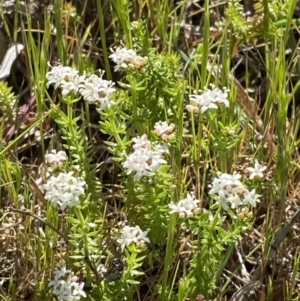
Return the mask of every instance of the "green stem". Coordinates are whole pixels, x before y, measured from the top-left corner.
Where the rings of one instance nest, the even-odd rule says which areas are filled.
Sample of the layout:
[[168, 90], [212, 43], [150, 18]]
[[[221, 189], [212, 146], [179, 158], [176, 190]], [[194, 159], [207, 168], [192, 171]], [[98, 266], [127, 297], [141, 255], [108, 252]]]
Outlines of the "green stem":
[[167, 244], [165, 260], [164, 264], [164, 268], [162, 278], [162, 301], [166, 300], [166, 294], [167, 286], [169, 271], [173, 256], [173, 245], [175, 228], [176, 224], [177, 216], [176, 214], [172, 214], [170, 218], [169, 226], [168, 229], [168, 233]]

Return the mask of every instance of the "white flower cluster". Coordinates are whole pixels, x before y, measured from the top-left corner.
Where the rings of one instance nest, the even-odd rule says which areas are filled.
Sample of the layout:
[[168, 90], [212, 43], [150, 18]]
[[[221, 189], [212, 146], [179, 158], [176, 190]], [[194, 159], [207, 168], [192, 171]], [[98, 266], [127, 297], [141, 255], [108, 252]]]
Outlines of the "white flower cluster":
[[83, 82], [79, 85], [80, 89], [79, 90], [81, 94], [86, 101], [91, 104], [95, 104], [95, 103], [99, 105], [99, 109], [102, 110], [115, 104], [112, 100], [111, 98], [112, 94], [117, 90], [114, 87], [114, 83], [111, 81], [109, 81], [102, 79], [104, 72], [102, 72], [100, 77], [94, 74], [89, 77]]
[[63, 211], [67, 207], [72, 207], [78, 205], [80, 201], [79, 197], [84, 194], [84, 187], [87, 182], [79, 180], [73, 176], [73, 172], [64, 173], [62, 172], [55, 176], [51, 176], [43, 186], [46, 193], [45, 195], [45, 199], [50, 201], [55, 208], [58, 204]]
[[214, 179], [209, 192], [209, 194], [215, 195], [216, 201], [221, 203], [222, 207], [226, 210], [228, 209], [228, 203], [232, 209], [234, 209], [240, 206], [246, 205], [250, 205], [256, 208], [256, 203], [259, 202], [259, 195], [256, 194], [255, 189], [249, 191], [240, 180], [241, 176], [240, 174], [235, 174], [231, 175], [226, 173], [219, 173], [219, 177]]
[[86, 294], [83, 289], [84, 285], [84, 282], [80, 283], [78, 281], [78, 277], [73, 275], [75, 274], [70, 271], [71, 270], [67, 270], [65, 266], [64, 266], [59, 269], [54, 270], [55, 279], [51, 281], [50, 280], [49, 285], [53, 287], [53, 292], [57, 297], [59, 301], [64, 301], [62, 300], [71, 301], [80, 300], [82, 296], [83, 297], [86, 297]]
[[65, 152], [63, 151], [58, 151], [57, 153], [55, 149], [50, 153], [45, 154], [45, 159], [46, 163], [50, 165], [50, 167], [48, 167], [48, 171], [51, 172], [61, 168], [63, 164], [63, 162], [67, 160], [68, 158]]
[[135, 173], [134, 179], [138, 180], [144, 176], [152, 176], [156, 170], [160, 167], [161, 164], [166, 164], [167, 162], [161, 156], [168, 151], [166, 147], [159, 145], [153, 146], [151, 142], [145, 133], [141, 137], [137, 137], [132, 139], [134, 143], [133, 148], [134, 152], [127, 156], [127, 157], [122, 166], [127, 169], [127, 174]]
[[170, 214], [177, 213], [180, 215], [178, 216], [182, 218], [185, 217], [191, 217], [195, 214], [199, 213], [199, 209], [198, 204], [200, 202], [197, 198], [196, 200], [193, 194], [188, 193], [186, 198], [181, 200], [176, 204], [175, 205], [172, 201], [169, 205], [170, 209], [171, 209]]
[[79, 76], [78, 71], [68, 66], [57, 65], [57, 66], [52, 67], [51, 71], [47, 72], [46, 76], [47, 82], [47, 87], [48, 89], [50, 85], [54, 85], [54, 89], [60, 88], [58, 87], [62, 88], [62, 95], [64, 96], [70, 93], [72, 93], [77, 94], [79, 89], [79, 84], [83, 81], [85, 80], [85, 75]]
[[201, 113], [204, 113], [206, 110], [211, 109], [217, 109], [219, 105], [223, 103], [226, 107], [229, 107], [229, 102], [227, 98], [228, 96], [228, 91], [225, 87], [222, 92], [222, 90], [211, 85], [212, 89], [210, 89], [206, 88], [203, 94], [199, 95], [189, 95], [190, 104], [186, 106], [186, 109], [190, 112], [198, 113], [200, 109]]
[[147, 236], [148, 231], [142, 231], [139, 226], [132, 227], [128, 226], [123, 227], [121, 236], [117, 241], [121, 247], [121, 251], [123, 252], [125, 247], [131, 245], [133, 242], [139, 248], [143, 248], [146, 242], [149, 243], [151, 242]]
[[256, 159], [255, 161], [255, 165], [254, 167], [250, 167], [246, 168], [250, 173], [250, 180], [254, 179], [255, 178], [261, 179], [264, 178], [264, 174], [263, 173], [267, 168], [267, 166], [260, 165]]
[[112, 53], [109, 57], [116, 65], [114, 69], [115, 72], [122, 68], [125, 69], [129, 67], [135, 69], [139, 69], [146, 65], [148, 61], [148, 58], [137, 55], [136, 51], [132, 49], [128, 49], [125, 47], [118, 47], [114, 52], [111, 48]]
[[[54, 85], [54, 89], [61, 88], [62, 90], [62, 95], [65, 96], [71, 93], [75, 95], [80, 94], [89, 104], [97, 104], [100, 111], [115, 104], [112, 100], [112, 95], [116, 90], [112, 81], [105, 80], [103, 79], [104, 71], [100, 71], [100, 77], [94, 74], [90, 76], [85, 75], [79, 75], [79, 72], [71, 67], [67, 66], [58, 65], [50, 68], [52, 68], [46, 75], [48, 89], [50, 85]], [[128, 49], [124, 47], [119, 47], [109, 56], [116, 64], [114, 70], [117, 71], [121, 68], [125, 69], [130, 68], [140, 69], [147, 64], [148, 58], [137, 55], [136, 51], [132, 49]]]
[[67, 66], [58, 65], [53, 67], [46, 75], [47, 81], [47, 87], [53, 84], [55, 88], [62, 88], [62, 95], [65, 96], [71, 93], [76, 94], [80, 93], [83, 98], [89, 103], [98, 105], [99, 110], [102, 110], [115, 104], [114, 103], [111, 98], [112, 95], [116, 90], [113, 82], [102, 79], [104, 72], [100, 70], [100, 77], [94, 74], [90, 76], [83, 75], [79, 75], [77, 70]]
[[175, 124], [171, 123], [172, 124], [168, 124], [165, 120], [164, 122], [160, 121], [158, 122], [156, 122], [154, 126], [154, 131], [156, 135], [160, 137], [164, 140], [166, 140], [172, 138], [174, 135], [171, 133], [173, 132], [175, 128]]

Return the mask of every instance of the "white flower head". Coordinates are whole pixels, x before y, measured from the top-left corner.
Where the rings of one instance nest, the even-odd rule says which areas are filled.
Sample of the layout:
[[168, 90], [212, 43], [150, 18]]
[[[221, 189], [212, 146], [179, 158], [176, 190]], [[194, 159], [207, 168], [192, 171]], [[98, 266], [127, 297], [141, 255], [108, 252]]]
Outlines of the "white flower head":
[[112, 53], [109, 57], [116, 65], [114, 69], [115, 72], [119, 70], [120, 69], [125, 69], [129, 67], [132, 68], [139, 69], [145, 65], [147, 64], [148, 58], [137, 55], [136, 51], [132, 49], [128, 49], [125, 47], [119, 47], [121, 46], [117, 47], [115, 51], [111, 49]]
[[122, 253], [123, 252], [125, 247], [130, 245], [134, 243], [135, 244], [139, 247], [143, 246], [144, 243], [150, 243], [150, 241], [148, 237], [147, 236], [148, 231], [142, 231], [139, 226], [132, 227], [128, 226], [124, 226], [122, 230], [121, 236], [117, 241], [120, 245]]
[[133, 149], [136, 150], [142, 149], [149, 150], [151, 149], [151, 142], [148, 138], [146, 134], [141, 135], [143, 136], [139, 136], [132, 138], [133, 143], [134, 141]]
[[57, 295], [58, 300], [62, 300], [71, 301], [80, 300], [81, 297], [86, 297], [86, 294], [83, 289], [84, 285], [84, 282], [81, 283], [77, 282], [76, 283], [77, 277], [74, 277], [74, 273], [69, 270], [68, 271], [64, 265], [63, 267], [59, 268], [58, 268], [54, 271], [55, 279], [49, 282], [49, 286], [53, 287], [52, 290], [53, 294]]
[[160, 166], [162, 164], [168, 163], [162, 158], [163, 154], [167, 152], [161, 145], [153, 146], [151, 142], [145, 134], [140, 137], [133, 138], [132, 140], [135, 142], [133, 146], [133, 153], [129, 154], [123, 164], [123, 167], [127, 169], [127, 174], [135, 173], [134, 179], [137, 180], [144, 176], [152, 176], [155, 172]]
[[175, 128], [175, 124], [171, 123], [172, 124], [169, 124], [165, 121], [158, 121], [160, 122], [156, 122], [154, 126], [154, 131], [156, 135], [160, 137], [164, 140], [166, 140], [172, 137], [173, 136], [172, 133], [173, 132]]
[[51, 167], [48, 171], [51, 172], [62, 167], [63, 162], [67, 160], [68, 158], [65, 152], [66, 151], [58, 151], [57, 153], [55, 149], [50, 153], [45, 154], [45, 162], [52, 166]]
[[170, 214], [177, 213], [181, 215], [183, 215], [187, 217], [192, 217], [194, 214], [195, 209], [199, 208], [198, 207], [199, 200], [195, 198], [193, 194], [188, 193], [186, 198], [181, 200], [176, 204], [175, 205], [172, 201], [169, 205], [170, 209], [171, 209]]
[[247, 190], [244, 196], [243, 203], [244, 205], [248, 205], [249, 204], [254, 207], [256, 207], [256, 204], [260, 202], [259, 197], [261, 196], [257, 194], [256, 193], [255, 189], [252, 189], [250, 192]]
[[79, 89], [79, 85], [85, 80], [85, 75], [80, 76], [78, 71], [68, 66], [65, 66], [60, 65], [52, 67], [51, 71], [47, 72], [46, 76], [47, 82], [47, 89], [50, 85], [54, 85], [54, 89], [60, 88], [58, 87], [62, 88], [62, 95], [64, 96], [70, 93], [72, 93], [77, 94], [77, 93]]
[[88, 103], [93, 104], [97, 104], [100, 110], [113, 106], [115, 104], [112, 100], [112, 95], [116, 90], [112, 81], [102, 79], [104, 72], [100, 72], [101, 76], [100, 77], [94, 74], [90, 76], [83, 82], [79, 86], [79, 91], [82, 96]]
[[166, 164], [167, 162], [163, 159], [161, 154], [157, 152], [155, 152], [151, 150], [146, 150], [138, 149], [132, 153], [128, 156], [127, 157], [123, 164], [123, 167], [127, 169], [127, 174], [132, 174], [130, 173], [135, 172], [135, 177], [134, 175], [135, 180], [139, 180], [141, 177], [146, 176], [152, 176], [155, 172], [160, 166], [162, 164]]
[[267, 168], [267, 166], [260, 165], [256, 159], [255, 161], [255, 166], [253, 167], [248, 167], [247, 169], [250, 173], [250, 180], [255, 179], [253, 178], [257, 178], [261, 179], [264, 178], [264, 174], [263, 173]]
[[80, 283], [76, 282], [73, 281], [71, 285], [73, 289], [72, 291], [73, 297], [74, 298], [74, 296], [78, 298], [78, 299], [72, 299], [75, 300], [80, 300], [81, 297], [86, 297], [86, 294], [83, 289], [85, 283], [83, 282]]
[[249, 205], [255, 207], [257, 202], [259, 202], [259, 195], [256, 194], [254, 189], [250, 192], [244, 184], [240, 181], [241, 175], [239, 174], [235, 174], [231, 175], [226, 173], [218, 173], [218, 177], [214, 178], [210, 189], [209, 194], [214, 195], [215, 200], [221, 203], [222, 207], [226, 210], [228, 210], [228, 204], [233, 209], [240, 207], [238, 206]]
[[66, 266], [62, 266], [60, 269], [56, 269], [54, 272], [55, 278], [57, 280], [59, 280], [59, 278], [63, 278], [66, 274], [70, 273], [70, 270], [66, 269]]
[[222, 90], [211, 85], [213, 89], [210, 89], [206, 88], [204, 92], [202, 94], [198, 95], [193, 94], [189, 96], [190, 101], [190, 105], [187, 106], [187, 110], [195, 112], [198, 110], [193, 107], [199, 108], [202, 114], [203, 113], [209, 109], [217, 109], [221, 103], [225, 105], [225, 107], [229, 107], [229, 100], [227, 99], [228, 95], [228, 91], [225, 87], [222, 92]]
[[60, 172], [57, 176], [52, 176], [48, 179], [46, 184], [42, 185], [45, 191], [45, 199], [50, 201], [55, 208], [58, 204], [63, 211], [67, 207], [72, 207], [80, 204], [80, 196], [84, 194], [84, 187], [87, 183], [72, 176], [73, 172], [65, 173]]

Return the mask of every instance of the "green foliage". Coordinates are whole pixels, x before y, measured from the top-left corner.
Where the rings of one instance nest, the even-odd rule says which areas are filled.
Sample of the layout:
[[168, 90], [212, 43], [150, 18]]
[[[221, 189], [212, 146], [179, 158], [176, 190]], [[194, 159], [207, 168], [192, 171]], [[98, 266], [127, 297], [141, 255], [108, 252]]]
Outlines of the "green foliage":
[[[142, 33], [145, 31], [140, 22], [135, 32], [138, 49], [144, 54], [148, 56], [148, 63], [146, 67], [140, 70], [133, 69], [128, 71], [123, 81], [119, 83], [123, 89], [116, 97], [116, 107], [101, 113], [101, 118], [100, 127], [102, 132], [114, 136], [117, 143], [107, 142], [116, 162], [120, 162], [124, 160], [124, 151], [131, 152], [128, 147], [131, 143], [129, 139], [138, 135], [146, 134], [152, 136], [151, 130], [156, 122], [162, 120], [166, 120], [177, 124], [181, 118], [179, 105], [177, 96], [184, 87], [185, 83], [180, 74], [182, 65], [177, 54], [157, 54], [150, 48], [146, 54], [145, 51], [149, 46], [149, 42]], [[131, 177], [127, 180], [123, 179], [126, 184], [125, 191], [129, 197], [125, 197], [125, 209], [128, 213], [128, 219], [133, 221], [145, 229], [149, 228], [152, 238], [156, 242], [162, 242], [165, 238], [165, 232], [168, 222], [167, 205], [170, 201], [172, 184], [173, 180], [169, 173], [170, 166], [159, 170], [159, 175], [150, 180], [143, 180], [139, 183], [134, 184]], [[176, 153], [175, 145], [173, 146]], [[174, 156], [180, 155], [179, 153]]]
[[261, 0], [256, 2], [254, 6], [255, 12], [254, 16], [248, 18], [244, 16], [244, 9], [240, 2], [235, 0], [229, 1], [225, 11], [226, 18], [220, 24], [224, 30], [230, 30], [230, 34], [234, 37], [234, 40], [240, 43], [245, 41], [256, 45], [256, 39], [265, 36], [276, 37], [279, 33], [278, 31], [280, 20], [286, 20], [289, 3], [288, 1], [267, 1]]
[[9, 87], [6, 82], [1, 82], [0, 80], [0, 117], [2, 121], [1, 124], [7, 123], [11, 123], [16, 115], [16, 106], [15, 108], [16, 101], [16, 97], [12, 91], [12, 87]]
[[[119, 78], [112, 98], [114, 104], [101, 110], [96, 105], [91, 107], [81, 98], [71, 93], [64, 97], [57, 88], [45, 102], [47, 61], [50, 57], [49, 49], [52, 33], [50, 26], [53, 16], [49, 13], [45, 18], [44, 36], [36, 44], [32, 30], [25, 32], [29, 58], [30, 74], [34, 80], [35, 94], [41, 134], [45, 130], [42, 122], [47, 114], [52, 118], [54, 132], [49, 148], [42, 137], [40, 144], [43, 149], [37, 161], [33, 160], [34, 170], [41, 169], [45, 151], [56, 145], [68, 152], [69, 160], [63, 164], [64, 171], [70, 171], [88, 183], [79, 206], [61, 211], [43, 199], [43, 186], [41, 176], [38, 172], [31, 174], [37, 183], [29, 181], [16, 151], [16, 156], [7, 156], [15, 151], [2, 145], [0, 163], [0, 203], [4, 198], [17, 208], [26, 207], [21, 227], [16, 231], [11, 227], [7, 239], [14, 235], [18, 238], [14, 243], [24, 261], [19, 266], [33, 269], [34, 278], [30, 278], [36, 298], [49, 300], [54, 298], [48, 283], [58, 262], [65, 264], [76, 274], [83, 273], [86, 278], [86, 287], [91, 287], [85, 300], [142, 300], [177, 301], [202, 299], [209, 300], [223, 298], [234, 279], [238, 279], [248, 257], [260, 254], [263, 271], [272, 237], [282, 222], [277, 220], [278, 202], [283, 213], [286, 199], [294, 197], [298, 183], [292, 181], [299, 178], [298, 149], [299, 114], [295, 108], [298, 83], [292, 91], [288, 86], [295, 85], [287, 68], [285, 49], [293, 23], [293, 12], [288, 1], [257, 1], [253, 18], [245, 18], [240, 0], [228, 1], [220, 27], [222, 35], [219, 42], [209, 40], [209, 1], [205, 1], [204, 33], [195, 57], [186, 53], [188, 67], [184, 67], [181, 58], [173, 48], [173, 41], [178, 39], [180, 23], [176, 18], [176, 10], [170, 12], [169, 2], [161, 0], [147, 3], [118, 0], [114, 2], [98, 1], [91, 10], [97, 9], [101, 54], [108, 78]], [[263, 40], [267, 78], [265, 102], [256, 119], [249, 123], [242, 108], [237, 108], [237, 91], [228, 92], [229, 106], [210, 108], [202, 113], [187, 110], [188, 96], [199, 88], [208, 87], [211, 82], [217, 86], [233, 84], [229, 73], [232, 53], [226, 50], [243, 43], [255, 44], [259, 40]], [[85, 58], [80, 54], [86, 41], [90, 40], [94, 24], [84, 25], [85, 15], [63, 0], [54, 4], [57, 54], [61, 63], [77, 66], [81, 73], [94, 73], [98, 63]], [[242, 181], [261, 195], [261, 206], [256, 210], [246, 206], [241, 210], [230, 209], [226, 212], [209, 192], [212, 183], [219, 170], [224, 173], [241, 172]], [[124, 162], [133, 151], [133, 138], [146, 134], [152, 146], [163, 145], [169, 149], [162, 155], [166, 163], [161, 165], [153, 175], [137, 178], [124, 167]], [[138, 68], [122, 68], [112, 76], [107, 41], [108, 30], [103, 20], [112, 15], [116, 46], [125, 46], [136, 51], [146, 61]], [[253, 231], [256, 216], [263, 218], [262, 237], [258, 245], [247, 247], [240, 263], [232, 267], [236, 244], [243, 240], [244, 233]], [[0, 82], [0, 104], [3, 120], [0, 130], [3, 139], [6, 123], [14, 120], [14, 109], [16, 98], [5, 83]], [[183, 211], [170, 214], [171, 203], [176, 204], [192, 192], [199, 201], [190, 215]], [[268, 178], [252, 179], [247, 170], [254, 160], [268, 163]], [[287, 301], [295, 297], [299, 256], [295, 254], [291, 278], [285, 285]], [[122, 237], [124, 226], [140, 227], [151, 243], [136, 241], [126, 244], [133, 237]], [[153, 129], [158, 120], [176, 125], [172, 137], [168, 139], [161, 138]], [[19, 300], [17, 281], [12, 273], [8, 283], [10, 299], [0, 290], [0, 296], [5, 300]], [[276, 133], [275, 160], [263, 143], [267, 132]], [[207, 65], [212, 54], [214, 65], [222, 65], [222, 75], [220, 80], [208, 74]], [[267, 280], [268, 288], [263, 292], [271, 300], [275, 294], [275, 282], [271, 273]], [[11, 218], [8, 205], [5, 213], [1, 204], [0, 230], [6, 229], [4, 224]], [[94, 135], [103, 138], [103, 156], [95, 152]], [[113, 179], [100, 183], [99, 174], [108, 173]], [[263, 129], [251, 127], [260, 117], [263, 122]], [[143, 16], [143, 20], [131, 22], [131, 16]], [[17, 133], [10, 146], [19, 141], [22, 134]], [[169, 33], [170, 15], [174, 19]], [[25, 216], [36, 209], [39, 214]], [[228, 185], [219, 190], [225, 194]], [[92, 110], [97, 111], [92, 122]], [[162, 42], [156, 44], [155, 36]], [[295, 44], [293, 59], [297, 52]]]
[[82, 114], [78, 116], [73, 116], [73, 106], [77, 101], [79, 99], [74, 99], [71, 97], [64, 99], [68, 107], [68, 113], [66, 114], [58, 107], [54, 108], [52, 115], [55, 121], [59, 126], [63, 134], [62, 138], [65, 142], [64, 147], [69, 151], [73, 166], [72, 168], [77, 169], [76, 165], [78, 165], [81, 172], [79, 175], [83, 177], [86, 181], [88, 185], [88, 192], [90, 204], [91, 215], [95, 209], [98, 208], [99, 202], [99, 198], [100, 184], [96, 177], [97, 168], [95, 164], [92, 163], [92, 146], [88, 144], [85, 138], [86, 134], [85, 135], [84, 127], [79, 126], [79, 122], [84, 122], [84, 115]]

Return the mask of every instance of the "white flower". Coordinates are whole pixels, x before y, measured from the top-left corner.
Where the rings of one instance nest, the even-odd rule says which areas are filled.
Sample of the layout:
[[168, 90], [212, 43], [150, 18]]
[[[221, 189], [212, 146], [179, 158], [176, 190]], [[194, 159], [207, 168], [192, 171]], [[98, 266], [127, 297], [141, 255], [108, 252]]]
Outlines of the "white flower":
[[59, 173], [58, 176], [52, 176], [48, 179], [46, 185], [45, 183], [43, 187], [46, 192], [45, 199], [50, 201], [54, 207], [58, 205], [60, 206], [63, 211], [67, 207], [72, 207], [78, 205], [80, 201], [79, 197], [84, 194], [84, 186], [86, 185], [85, 181], [81, 181], [76, 178], [72, 176], [73, 172], [67, 173]]
[[102, 110], [115, 104], [111, 99], [111, 95], [116, 91], [116, 89], [113, 82], [102, 79], [105, 71], [100, 71], [100, 77], [94, 74], [88, 77], [84, 73], [84, 75], [79, 76], [78, 71], [70, 67], [66, 66], [59, 65], [51, 68], [53, 69], [46, 74], [47, 82], [47, 87], [53, 84], [55, 88], [62, 87], [62, 95], [65, 96], [71, 92], [76, 95], [79, 91], [83, 98], [91, 104], [97, 103], [99, 110]]
[[216, 103], [211, 98], [210, 100], [209, 95], [205, 94], [201, 94], [203, 95], [189, 95], [189, 98], [192, 106], [196, 106], [196, 103], [200, 109], [201, 113], [204, 113], [206, 110], [211, 109], [217, 109], [218, 107]]
[[159, 144], [155, 144], [154, 147], [154, 151], [161, 154], [169, 154], [169, 150], [168, 146], [164, 144], [158, 143]]
[[214, 183], [218, 184], [218, 183], [224, 186], [229, 186], [233, 185], [237, 186], [242, 185], [242, 182], [240, 181], [241, 175], [236, 173], [232, 175], [225, 173], [218, 173], [219, 177], [220, 178], [215, 178], [213, 184], [214, 186]]
[[127, 157], [122, 166], [127, 169], [127, 174], [135, 173], [134, 179], [137, 180], [144, 176], [152, 176], [155, 172], [160, 166], [162, 164], [168, 163], [161, 156], [168, 150], [163, 149], [161, 145], [158, 145], [154, 147], [152, 146], [151, 141], [148, 140], [147, 135], [144, 134], [140, 137], [133, 138], [132, 140], [135, 142], [133, 146], [134, 152], [127, 156]]
[[195, 198], [193, 194], [188, 193], [186, 198], [181, 200], [176, 204], [175, 205], [172, 201], [169, 205], [169, 206], [171, 210], [169, 213], [171, 214], [175, 213], [179, 213], [179, 214], [183, 213], [186, 215], [184, 216], [190, 217], [194, 215], [194, 210], [199, 207], [198, 206], [199, 200]]
[[84, 285], [84, 282], [80, 283], [76, 282], [77, 278], [69, 269], [68, 271], [64, 265], [60, 270], [59, 268], [54, 271], [55, 276], [54, 280], [50, 281], [49, 285], [53, 287], [53, 288], [52, 292], [57, 296], [58, 300], [62, 300], [71, 301], [80, 300], [81, 297], [86, 297], [86, 294], [83, 289]]
[[118, 47], [114, 52], [111, 48], [112, 53], [109, 57], [116, 65], [114, 69], [115, 72], [119, 70], [121, 68], [125, 69], [129, 67], [138, 69], [142, 67], [147, 63], [148, 59], [147, 57], [142, 57], [138, 55], [137, 55], [136, 51], [132, 49], [128, 49], [124, 47]]
[[85, 75], [80, 76], [74, 77], [72, 81], [66, 81], [62, 82], [61, 86], [62, 90], [62, 95], [65, 96], [71, 93], [72, 93], [75, 95], [78, 93], [81, 83], [85, 81]]
[[67, 160], [68, 158], [65, 152], [63, 151], [58, 151], [57, 154], [55, 149], [50, 153], [45, 154], [45, 162], [51, 165], [51, 168], [48, 168], [48, 171], [51, 172], [62, 167], [63, 162]]
[[115, 104], [114, 103], [111, 99], [112, 94], [116, 91], [116, 88], [114, 88], [114, 83], [111, 81], [109, 81], [102, 79], [104, 72], [101, 72], [101, 76], [99, 78], [98, 76], [94, 74], [89, 77], [83, 82], [79, 85], [79, 89], [80, 93], [83, 97], [88, 103], [93, 104], [95, 103], [99, 105], [99, 109], [102, 110], [106, 108], [106, 107], [110, 107]]
[[259, 164], [257, 160], [255, 160], [255, 164], [254, 168], [252, 167], [248, 167], [247, 170], [251, 173], [250, 176], [250, 180], [255, 179], [253, 178], [258, 178], [262, 179], [264, 177], [263, 173], [267, 168], [267, 166], [263, 166]]
[[128, 226], [125, 226], [122, 230], [121, 238], [117, 240], [120, 245], [121, 249], [122, 253], [123, 252], [125, 247], [130, 245], [133, 243], [137, 245], [137, 247], [142, 247], [145, 242], [150, 243], [150, 241], [148, 237], [147, 236], [147, 232], [149, 231], [142, 231], [139, 226], [132, 227]]
[[58, 151], [57, 154], [55, 149], [51, 151], [53, 152], [51, 153], [47, 153], [45, 156], [45, 161], [50, 164], [57, 164], [64, 161], [68, 159], [67, 155], [66, 155], [65, 151]]
[[230, 204], [232, 209], [235, 209], [242, 205], [243, 203], [239, 195], [235, 193], [232, 194], [230, 194], [224, 199], [222, 199], [222, 200], [223, 204], [224, 202], [226, 203], [224, 204], [223, 205], [223, 208], [227, 206], [226, 202]]
[[78, 299], [76, 300], [80, 300], [80, 297], [86, 297], [86, 294], [83, 289], [84, 285], [84, 282], [80, 283], [76, 282], [72, 282], [73, 292], [72, 291], [73, 296], [77, 296]]
[[64, 96], [72, 92], [72, 93], [77, 94], [79, 87], [80, 83], [84, 81], [85, 79], [85, 75], [79, 76], [78, 71], [70, 67], [66, 66], [59, 65], [57, 66], [52, 67], [51, 71], [47, 72], [46, 76], [47, 82], [47, 88], [52, 84], [53, 84], [55, 89], [59, 88], [58, 87], [62, 88], [62, 95]]
[[161, 156], [161, 154], [153, 151], [144, 149], [145, 150], [139, 149], [138, 149], [128, 156], [124, 162], [123, 165], [124, 168], [127, 168], [127, 174], [132, 174], [130, 173], [135, 172], [135, 174], [134, 178], [137, 180], [144, 176], [152, 176], [157, 169], [158, 169], [161, 164], [163, 164], [167, 163]]
[[243, 204], [247, 205], [248, 204], [253, 205], [251, 206], [256, 207], [256, 203], [259, 203], [260, 201], [259, 199], [260, 195], [257, 195], [255, 189], [253, 189], [249, 192], [250, 191], [246, 191], [245, 196], [243, 202]]
[[70, 270], [68, 270], [67, 271], [66, 266], [63, 266], [59, 269], [57, 269], [54, 271], [55, 279], [59, 280], [58, 279], [63, 277], [67, 274], [70, 273]]
[[190, 103], [191, 104], [186, 107], [189, 111], [194, 111], [196, 110], [192, 107], [199, 107], [202, 114], [203, 113], [209, 109], [217, 109], [219, 105], [223, 103], [226, 107], [229, 107], [229, 102], [227, 98], [228, 96], [228, 92], [224, 87], [223, 91], [211, 85], [212, 86], [212, 90], [206, 88], [202, 95], [189, 95]]
[[112, 54], [108, 57], [116, 64], [115, 69], [116, 72], [119, 68], [127, 68], [131, 60], [137, 56], [136, 51], [132, 50], [134, 49], [130, 49], [119, 47], [114, 51], [111, 48]]
[[[237, 187], [243, 187], [243, 185], [239, 179], [241, 178], [241, 175], [237, 174], [229, 175], [231, 174], [224, 173], [222, 174], [218, 173], [219, 177], [214, 179], [213, 181], [211, 191], [210, 189], [209, 194], [213, 194], [217, 195], [217, 200], [221, 203], [223, 208], [227, 210], [227, 203], [231, 201], [233, 202], [232, 205], [235, 209], [236, 205], [241, 204], [241, 200], [237, 199], [239, 198]], [[231, 194], [237, 195], [238, 198], [233, 198], [235, 197]]]
[[48, 89], [51, 84], [54, 84], [54, 87], [57, 88], [61, 85], [62, 82], [66, 80], [69, 81], [75, 79], [73, 78], [78, 76], [78, 71], [73, 69], [73, 68], [66, 66], [59, 65], [57, 66], [52, 67], [51, 71], [47, 72], [46, 76], [47, 82], [47, 87]]
[[164, 122], [160, 121], [158, 122], [156, 122], [154, 126], [154, 131], [156, 134], [156, 135], [160, 137], [164, 140], [170, 138], [172, 133], [175, 128], [175, 124], [171, 123], [172, 124], [168, 124], [165, 120]]
[[59, 301], [60, 300], [74, 300], [72, 297], [72, 293], [70, 283], [64, 280], [54, 280], [49, 283], [49, 285], [53, 286], [53, 294], [57, 295]]
[[255, 207], [259, 197], [255, 192], [255, 188], [249, 192], [249, 191], [240, 180], [241, 176], [242, 175], [236, 174], [231, 175], [226, 173], [222, 174], [218, 173], [218, 177], [213, 180], [209, 193], [215, 196], [216, 201], [221, 203], [222, 207], [226, 210], [228, 210], [228, 203], [232, 209], [236, 209], [240, 206], [249, 204], [254, 207]]
[[133, 148], [134, 150], [143, 149], [150, 150], [151, 148], [151, 141], [149, 141], [147, 135], [145, 134], [144, 133], [141, 137], [139, 136], [132, 138], [132, 140], [134, 143]]

